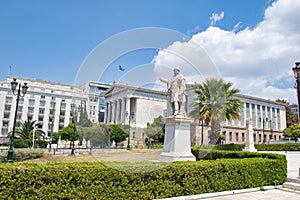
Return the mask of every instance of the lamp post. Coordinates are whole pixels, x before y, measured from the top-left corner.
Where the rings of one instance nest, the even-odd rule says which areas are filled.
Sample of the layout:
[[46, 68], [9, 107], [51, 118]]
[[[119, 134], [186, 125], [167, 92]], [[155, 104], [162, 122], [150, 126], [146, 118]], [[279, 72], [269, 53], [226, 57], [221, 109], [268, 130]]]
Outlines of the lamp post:
[[[130, 146], [130, 136], [131, 122], [131, 117], [133, 120], [134, 114], [134, 112], [131, 112], [129, 115], [129, 125], [128, 138], [127, 147], [129, 150]], [[126, 112], [126, 115], [128, 115], [128, 112]]]
[[294, 69], [293, 67], [292, 69], [294, 73], [294, 75], [296, 80], [295, 89], [297, 89], [298, 106], [298, 124], [300, 124], [300, 112], [299, 108], [300, 104], [300, 62], [296, 62], [295, 65]]
[[74, 135], [72, 136], [74, 136], [72, 140], [72, 142], [71, 155], [75, 155], [75, 144], [76, 132], [75, 117], [76, 105], [74, 104], [71, 105], [73, 114], [72, 121], [73, 125], [74, 123], [73, 130], [74, 132], [73, 133]]
[[[17, 82], [15, 77], [11, 83], [11, 90], [12, 90], [14, 95], [17, 97], [16, 100], [16, 106], [14, 118], [13, 129], [12, 134], [10, 138], [10, 146], [8, 152], [7, 158], [7, 162], [13, 162], [14, 142], [14, 138], [15, 132], [16, 121], [18, 109], [18, 105], [19, 103], [20, 97], [24, 97], [28, 90], [28, 88], [27, 83], [24, 83], [22, 87], [22, 84]], [[18, 90], [17, 88], [18, 86]], [[16, 90], [16, 94], [15, 92]]]

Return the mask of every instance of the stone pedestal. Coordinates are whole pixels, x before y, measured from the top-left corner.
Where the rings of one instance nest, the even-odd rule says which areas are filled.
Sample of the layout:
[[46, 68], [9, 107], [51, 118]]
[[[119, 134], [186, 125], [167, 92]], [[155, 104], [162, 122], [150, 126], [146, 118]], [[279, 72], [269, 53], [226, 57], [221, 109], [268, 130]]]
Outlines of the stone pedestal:
[[244, 149], [241, 150], [244, 151], [251, 152], [255, 152], [258, 150], [256, 149], [255, 149], [253, 137], [253, 128], [251, 124], [251, 119], [247, 119], [246, 122], [246, 141]]
[[163, 152], [159, 155], [159, 160], [163, 162], [184, 161], [194, 161], [196, 160], [195, 156], [191, 153], [191, 143], [190, 128], [190, 124], [194, 121], [191, 119], [186, 117], [180, 116], [174, 116], [166, 118], [166, 125], [165, 132], [164, 145]]

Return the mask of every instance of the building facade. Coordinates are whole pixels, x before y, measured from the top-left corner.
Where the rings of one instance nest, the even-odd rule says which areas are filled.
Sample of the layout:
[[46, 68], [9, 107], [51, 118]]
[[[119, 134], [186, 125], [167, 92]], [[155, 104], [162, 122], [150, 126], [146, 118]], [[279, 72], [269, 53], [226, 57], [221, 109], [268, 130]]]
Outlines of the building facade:
[[[254, 143], [267, 143], [277, 141], [283, 139], [283, 131], [286, 127], [286, 115], [285, 104], [280, 103], [273, 101], [255, 97], [239, 94], [234, 97], [240, 99], [243, 103], [243, 108], [240, 113], [241, 119], [239, 120], [228, 121], [221, 124], [221, 131], [226, 137], [225, 143], [245, 143], [246, 133], [246, 120], [251, 119], [252, 124], [254, 131]], [[194, 145], [207, 144], [209, 141], [208, 136], [210, 132], [210, 128], [202, 124], [202, 122], [195, 122], [194, 129], [195, 134], [194, 137]], [[194, 100], [195, 96], [194, 92], [193, 87], [189, 87], [189, 89], [187, 92], [187, 100], [188, 106]], [[192, 108], [188, 107], [188, 112], [190, 112]]]
[[[153, 90], [150, 90], [128, 86], [114, 84], [105, 95], [106, 109], [105, 122], [108, 124], [131, 124], [130, 140], [132, 144], [139, 143], [146, 137], [145, 129], [148, 122], [153, 122], [154, 118], [160, 115], [166, 117], [170, 112], [170, 106], [167, 100], [167, 93]], [[243, 108], [240, 114], [242, 119], [238, 120], [228, 121], [221, 124], [221, 131], [226, 137], [225, 143], [245, 143], [246, 133], [246, 120], [250, 117], [254, 131], [254, 143], [266, 143], [282, 139], [283, 130], [286, 128], [286, 119], [285, 104], [250, 96], [239, 94], [235, 96], [243, 102]], [[209, 141], [210, 128], [195, 119], [195, 123], [191, 126], [192, 142], [193, 145], [207, 144]], [[188, 86], [186, 93], [186, 106], [187, 114], [192, 109], [189, 105], [191, 104], [195, 97], [193, 86]], [[137, 132], [140, 138], [135, 138]]]
[[[21, 122], [28, 120], [32, 121], [36, 119], [38, 126], [37, 128], [43, 131], [48, 138], [52, 132], [56, 132], [68, 125], [72, 120], [72, 115], [75, 111], [75, 109], [79, 109], [83, 102], [87, 101], [88, 97], [82, 88], [70, 85], [40, 80], [21, 78], [17, 78], [17, 83], [27, 83], [29, 88], [28, 91], [24, 97], [20, 98], [16, 119], [16, 127], [20, 127]], [[7, 134], [12, 131], [16, 106], [16, 98], [11, 89], [11, 82], [13, 81], [13, 77], [8, 76], [5, 80], [0, 82], [0, 138], [6, 138]]]
[[107, 90], [111, 87], [111, 84], [106, 84], [98, 82], [92, 81], [88, 81], [84, 86], [84, 90], [85, 92], [88, 96], [87, 104], [86, 108], [88, 116], [92, 123], [104, 122], [104, 117], [106, 103], [105, 105], [105, 99], [104, 95]]
[[114, 83], [113, 85], [105, 94], [106, 109], [105, 114], [105, 120], [104, 120], [106, 124], [116, 124], [129, 125], [130, 133], [130, 143], [133, 146], [139, 146], [143, 145], [146, 138], [145, 129], [147, 127], [147, 123], [152, 123], [155, 118], [161, 115], [166, 117], [167, 107], [167, 94], [164, 92], [157, 91], [129, 86], [125, 85], [121, 85]]

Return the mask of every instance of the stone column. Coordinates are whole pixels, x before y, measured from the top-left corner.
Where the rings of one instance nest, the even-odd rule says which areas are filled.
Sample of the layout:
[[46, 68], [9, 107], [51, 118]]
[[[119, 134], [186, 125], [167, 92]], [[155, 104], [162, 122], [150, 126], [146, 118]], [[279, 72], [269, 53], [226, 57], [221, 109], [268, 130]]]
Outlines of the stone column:
[[130, 109], [130, 99], [128, 96], [125, 101], [125, 112], [127, 116], [125, 116], [125, 124], [129, 124]]
[[123, 97], [121, 100], [121, 124], [124, 124], [125, 122], [125, 111], [126, 113], [125, 108], [125, 100]]
[[106, 110], [108, 110], [107, 117], [107, 123], [110, 123], [111, 121], [111, 102], [108, 102], [107, 107], [108, 105], [108, 109]]
[[107, 123], [107, 122], [108, 108], [108, 103], [105, 103], [105, 108], [104, 119], [104, 123], [108, 124]]
[[112, 108], [111, 111], [112, 109], [111, 120], [111, 124], [115, 124], [115, 102], [114, 100], [111, 104]]
[[115, 122], [117, 124], [119, 124], [119, 120], [120, 108], [119, 99], [115, 101], [116, 105], [116, 109]]

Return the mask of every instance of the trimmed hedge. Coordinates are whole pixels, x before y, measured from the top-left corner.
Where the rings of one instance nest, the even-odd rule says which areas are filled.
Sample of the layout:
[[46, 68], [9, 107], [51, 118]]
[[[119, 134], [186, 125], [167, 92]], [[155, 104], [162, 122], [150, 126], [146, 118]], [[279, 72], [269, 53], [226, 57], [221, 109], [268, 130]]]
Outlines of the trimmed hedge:
[[[300, 143], [287, 143], [283, 144], [254, 144], [255, 148], [259, 151], [300, 151]], [[200, 145], [201, 149], [205, 149], [222, 150], [241, 151], [245, 146], [245, 144], [224, 144], [212, 145], [207, 144], [203, 145]]]
[[[39, 158], [44, 156], [44, 151], [40, 149], [15, 149], [14, 152], [13, 157], [14, 161], [23, 161], [25, 160]], [[0, 152], [0, 162], [6, 162], [7, 156], [7, 151], [5, 152]]]
[[148, 165], [161, 165], [161, 163], [145, 163], [137, 165], [133, 163], [131, 167], [127, 162], [127, 169], [133, 168], [129, 171], [123, 171], [108, 167], [101, 163], [50, 163], [43, 165], [28, 163], [0, 164], [0, 196], [4, 199], [109, 199], [150, 199], [199, 194], [203, 193], [257, 187], [268, 185], [275, 185], [282, 184], [286, 178], [286, 161], [284, 155], [270, 154], [267, 156], [256, 158], [234, 159], [223, 159], [212, 161], [182, 162], [177, 162], [171, 163], [150, 172], [137, 172], [136, 167], [144, 168]]
[[[17, 148], [31, 148], [33, 143], [31, 139], [15, 139], [14, 142], [14, 147]], [[40, 140], [35, 140], [35, 142], [34, 147], [37, 148], [46, 148], [49, 143], [48, 141]], [[8, 146], [9, 146], [9, 142], [5, 143], [3, 143], [3, 145]]]
[[260, 151], [300, 151], [300, 143], [287, 143], [283, 144], [255, 144], [255, 148]]

